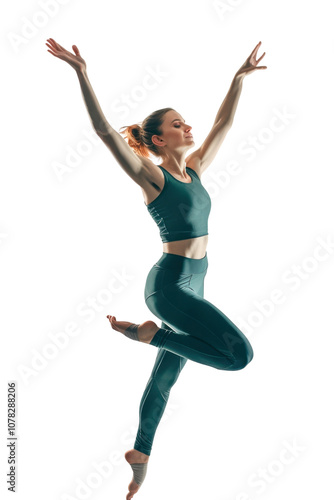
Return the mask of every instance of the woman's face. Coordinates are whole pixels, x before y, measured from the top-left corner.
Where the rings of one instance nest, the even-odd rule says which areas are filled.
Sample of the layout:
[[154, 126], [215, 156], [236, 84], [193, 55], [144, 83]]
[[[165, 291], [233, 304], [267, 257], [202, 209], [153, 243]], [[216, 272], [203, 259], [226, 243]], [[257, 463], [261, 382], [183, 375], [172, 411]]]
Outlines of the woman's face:
[[186, 148], [188, 149], [194, 146], [194, 141], [191, 132], [192, 127], [184, 122], [183, 118], [180, 114], [173, 110], [167, 111], [164, 116], [164, 120], [161, 126], [162, 135], [158, 136], [158, 135], [153, 136], [152, 140], [157, 139], [157, 145], [164, 148], [166, 147], [171, 150], [178, 150], [182, 151]]

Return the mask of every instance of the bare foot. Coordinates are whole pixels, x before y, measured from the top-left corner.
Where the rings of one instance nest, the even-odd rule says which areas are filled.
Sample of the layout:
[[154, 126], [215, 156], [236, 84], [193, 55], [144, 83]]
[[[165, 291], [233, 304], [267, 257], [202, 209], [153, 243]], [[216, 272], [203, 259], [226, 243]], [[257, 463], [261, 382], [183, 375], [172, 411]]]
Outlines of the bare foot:
[[[145, 321], [139, 325], [137, 330], [139, 341], [146, 343], [150, 343], [153, 338], [155, 334], [159, 329], [155, 322], [151, 321]], [[135, 324], [130, 322], [124, 321], [117, 321], [115, 316], [107, 315], [107, 319], [108, 318], [113, 329], [122, 333], [131, 325]]]
[[[137, 450], [133, 449], [132, 449], [128, 451], [124, 454], [126, 460], [129, 464], [138, 463], [147, 463], [149, 459], [149, 455], [142, 453]], [[126, 497], [126, 500], [130, 500], [132, 499], [134, 494], [139, 490], [140, 486], [132, 479], [128, 486], [129, 492]]]

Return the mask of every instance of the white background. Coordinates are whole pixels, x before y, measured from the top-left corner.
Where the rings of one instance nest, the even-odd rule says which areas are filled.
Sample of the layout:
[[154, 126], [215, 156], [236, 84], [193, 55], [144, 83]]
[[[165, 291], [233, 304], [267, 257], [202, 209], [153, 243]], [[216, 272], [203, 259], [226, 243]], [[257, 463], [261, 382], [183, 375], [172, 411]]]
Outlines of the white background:
[[[131, 181], [93, 130], [74, 69], [47, 52], [46, 39], [51, 37], [69, 50], [76, 43], [87, 64], [88, 76], [107, 119], [115, 129], [140, 122], [157, 108], [172, 107], [191, 125], [196, 148], [205, 140], [234, 75], [258, 42], [263, 41], [257, 56], [267, 53], [260, 63], [268, 67], [246, 76], [232, 127], [215, 159], [201, 179], [213, 200], [209, 222], [208, 267], [204, 296], [240, 326], [253, 345], [254, 359], [243, 371], [221, 371], [188, 361], [170, 395], [166, 411], [155, 436], [146, 479], [135, 498], [158, 499], [182, 498], [224, 500], [319, 498], [332, 496], [332, 388], [334, 241], [333, 216], [333, 36], [330, 2], [206, 1], [191, 0], [160, 2], [149, 0], [118, 2], [59, 1], [7, 2], [1, 17], [2, 46], [0, 227], [1, 305], [1, 489], [7, 493], [7, 382], [17, 381], [17, 499], [51, 500], [124, 498], [133, 473], [122, 455], [133, 446], [138, 424], [139, 403], [157, 354], [156, 348], [133, 342], [111, 329], [106, 315], [137, 323], [150, 319], [159, 322], [144, 304], [144, 287], [147, 274], [163, 252], [159, 233], [144, 204], [141, 188]], [[238, 162], [239, 174], [228, 177], [228, 164]], [[77, 154], [75, 167], [68, 162], [74, 150]], [[271, 302], [274, 293], [281, 295], [281, 304]], [[105, 477], [95, 469], [104, 462]], [[99, 311], [86, 302], [94, 297]], [[55, 337], [67, 344], [57, 348]], [[146, 76], [160, 72], [160, 79]], [[81, 314], [89, 308], [92, 316]]]

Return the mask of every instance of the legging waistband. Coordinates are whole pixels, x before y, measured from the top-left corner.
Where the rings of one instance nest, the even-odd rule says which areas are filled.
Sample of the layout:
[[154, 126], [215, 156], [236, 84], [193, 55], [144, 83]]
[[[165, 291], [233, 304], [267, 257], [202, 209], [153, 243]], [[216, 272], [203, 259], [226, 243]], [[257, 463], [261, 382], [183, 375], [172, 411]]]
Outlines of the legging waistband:
[[197, 259], [190, 258], [175, 254], [164, 252], [160, 258], [155, 265], [165, 269], [175, 270], [176, 271], [189, 274], [194, 273], [201, 273], [205, 271], [208, 267], [208, 262], [207, 251], [203, 258]]

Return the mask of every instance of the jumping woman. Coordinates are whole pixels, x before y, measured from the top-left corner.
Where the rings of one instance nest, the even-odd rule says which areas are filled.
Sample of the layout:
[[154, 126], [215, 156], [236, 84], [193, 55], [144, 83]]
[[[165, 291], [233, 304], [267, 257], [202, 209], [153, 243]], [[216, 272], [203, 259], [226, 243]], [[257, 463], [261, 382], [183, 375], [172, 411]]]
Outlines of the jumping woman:
[[[133, 181], [141, 187], [146, 207], [158, 227], [163, 245], [163, 254], [150, 270], [146, 279], [144, 297], [149, 310], [162, 321], [160, 328], [153, 320], [137, 324], [126, 321], [117, 321], [115, 316], [107, 315], [112, 328], [130, 339], [150, 344], [158, 349], [155, 363], [141, 400], [139, 411], [139, 427], [133, 449], [125, 452], [125, 458], [132, 468], [133, 473], [126, 499], [131, 500], [144, 480], [155, 434], [168, 400], [170, 392], [188, 359], [217, 369], [234, 371], [243, 369], [253, 359], [253, 350], [247, 338], [225, 314], [204, 298], [204, 281], [208, 267], [207, 247], [208, 239], [208, 219], [211, 208], [211, 199], [201, 181], [203, 173], [213, 161], [232, 123], [241, 91], [244, 77], [257, 69], [267, 69], [257, 65], [266, 52], [256, 61], [256, 55], [261, 43], [259, 42], [234, 77], [229, 90], [218, 112], [211, 130], [201, 146], [189, 155], [186, 154], [194, 145], [191, 126], [186, 123], [181, 115], [172, 108], [165, 108], [152, 112], [142, 123], [123, 127], [124, 138], [110, 126], [103, 114], [87, 76], [86, 65], [76, 45], [72, 46], [74, 55], [49, 37], [46, 44], [51, 54], [67, 62], [76, 70], [85, 103], [95, 131], [110, 150], [123, 169]], [[157, 165], [149, 159], [150, 153], [163, 161], [161, 165]]]

